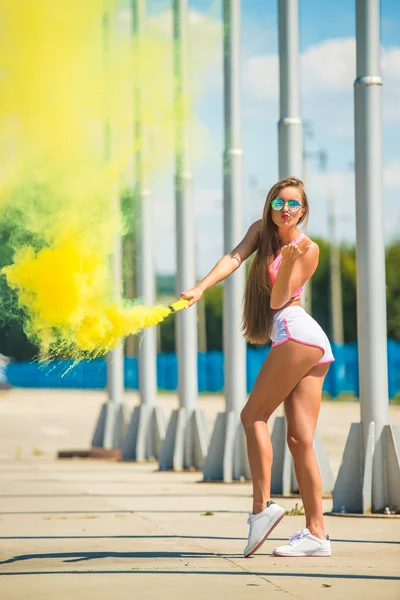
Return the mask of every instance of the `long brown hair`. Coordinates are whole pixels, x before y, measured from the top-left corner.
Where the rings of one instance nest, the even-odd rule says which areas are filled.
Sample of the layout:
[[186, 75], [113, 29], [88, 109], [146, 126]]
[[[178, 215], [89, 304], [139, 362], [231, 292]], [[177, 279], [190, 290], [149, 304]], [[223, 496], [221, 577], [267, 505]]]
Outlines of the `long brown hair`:
[[298, 223], [302, 222], [308, 217], [309, 205], [302, 181], [293, 177], [289, 177], [277, 182], [269, 191], [265, 203], [262, 220], [262, 226], [259, 236], [257, 251], [250, 267], [245, 290], [242, 329], [247, 340], [253, 344], [266, 344], [270, 338], [273, 314], [270, 304], [270, 299], [272, 287], [268, 267], [268, 258], [277, 256], [281, 246], [278, 233], [278, 227], [273, 223], [270, 205], [272, 200], [278, 197], [282, 189], [290, 186], [296, 188], [301, 192], [303, 204], [305, 211]]

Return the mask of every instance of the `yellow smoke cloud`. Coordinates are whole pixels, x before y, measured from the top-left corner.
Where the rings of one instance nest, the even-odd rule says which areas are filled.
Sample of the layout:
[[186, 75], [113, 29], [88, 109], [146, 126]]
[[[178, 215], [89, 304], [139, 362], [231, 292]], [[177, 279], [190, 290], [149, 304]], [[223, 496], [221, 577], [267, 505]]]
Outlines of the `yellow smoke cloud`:
[[29, 334], [39, 337], [44, 351], [52, 353], [67, 352], [78, 359], [84, 351], [94, 356], [114, 348], [119, 338], [157, 324], [171, 313], [171, 309], [163, 306], [152, 307], [138, 306], [123, 308], [120, 304], [111, 302], [109, 292], [110, 286], [109, 273], [104, 264], [103, 256], [93, 249], [83, 247], [72, 236], [69, 241], [35, 253], [32, 248], [23, 248], [17, 254], [13, 265], [4, 269], [10, 286], [15, 287], [19, 290], [19, 301], [30, 313]]
[[[109, 268], [109, 259], [116, 233], [121, 233], [121, 222], [112, 200], [118, 196], [120, 185], [126, 180], [135, 150], [143, 148], [145, 173], [150, 174], [170, 160], [173, 149], [173, 127], [174, 117], [171, 51], [164, 41], [151, 35], [144, 36], [140, 56], [133, 57], [131, 40], [120, 32], [114, 18], [118, 0], [20, 0], [16, 2], [0, 1], [0, 219], [10, 225], [10, 237], [15, 253], [13, 263], [3, 269], [10, 287], [17, 291], [19, 303], [26, 315], [25, 331], [49, 354], [70, 353], [78, 359], [86, 353], [97, 355], [112, 349], [120, 338], [158, 323], [171, 312], [170, 308], [134, 306], [116, 300]], [[140, 86], [144, 96], [142, 119], [145, 139], [133, 139], [133, 84]], [[106, 162], [106, 122], [109, 126], [111, 154]], [[105, 8], [110, 14], [108, 33], [105, 39], [104, 16]], [[140, 58], [143, 69], [136, 67]]]

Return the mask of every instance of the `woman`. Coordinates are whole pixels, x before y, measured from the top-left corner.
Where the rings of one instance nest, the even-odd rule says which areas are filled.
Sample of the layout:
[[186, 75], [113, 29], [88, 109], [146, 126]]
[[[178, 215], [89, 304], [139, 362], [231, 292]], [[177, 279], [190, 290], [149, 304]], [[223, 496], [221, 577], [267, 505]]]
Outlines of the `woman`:
[[251, 225], [244, 238], [232, 252], [224, 256], [204, 279], [193, 288], [182, 293], [182, 297], [189, 300], [188, 308], [200, 299], [204, 291], [231, 275], [249, 256], [256, 252], [249, 271], [244, 298], [243, 332], [250, 343], [264, 344], [272, 340], [272, 347], [259, 373], [249, 398], [241, 413], [241, 419], [246, 435], [248, 455], [253, 485], [253, 507], [248, 519], [249, 533], [244, 555], [248, 557], [258, 550], [285, 514], [284, 509], [270, 500], [272, 452], [268, 421], [275, 410], [283, 401], [287, 422], [287, 440], [292, 456], [306, 517], [306, 528], [291, 537], [288, 544], [274, 549], [276, 556], [331, 556], [331, 543], [325, 532], [322, 505], [322, 486], [320, 473], [313, 447], [313, 437], [320, 408], [323, 382], [333, 357], [329, 341], [320, 326], [301, 308], [301, 293], [318, 266], [319, 250], [317, 245], [296, 229], [307, 218], [309, 211], [308, 200], [302, 182], [295, 178], [287, 178], [275, 184], [268, 193], [262, 218]]

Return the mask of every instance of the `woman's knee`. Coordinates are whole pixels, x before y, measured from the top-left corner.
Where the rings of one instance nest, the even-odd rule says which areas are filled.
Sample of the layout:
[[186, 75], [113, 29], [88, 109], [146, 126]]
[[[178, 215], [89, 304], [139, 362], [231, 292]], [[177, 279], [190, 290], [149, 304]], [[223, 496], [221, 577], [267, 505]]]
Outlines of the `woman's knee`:
[[297, 454], [303, 454], [308, 451], [313, 451], [313, 436], [309, 434], [305, 433], [297, 434], [299, 433], [288, 432], [287, 439], [288, 446], [293, 456]]
[[241, 422], [245, 430], [252, 426], [254, 423], [254, 419], [251, 413], [251, 412], [246, 405], [242, 410], [240, 414], [240, 416]]
[[255, 411], [248, 402], [240, 413], [240, 418], [243, 426], [245, 430], [250, 428], [254, 426], [258, 422], [262, 422], [266, 423], [270, 415], [266, 414], [261, 414], [260, 411]]

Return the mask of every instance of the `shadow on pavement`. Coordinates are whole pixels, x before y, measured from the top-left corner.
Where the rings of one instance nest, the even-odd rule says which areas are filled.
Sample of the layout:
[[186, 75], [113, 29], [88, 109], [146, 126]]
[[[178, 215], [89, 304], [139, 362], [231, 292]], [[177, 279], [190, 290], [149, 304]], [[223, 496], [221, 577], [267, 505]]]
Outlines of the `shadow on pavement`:
[[70, 552], [48, 553], [20, 555], [0, 562], [0, 564], [8, 564], [16, 562], [34, 559], [64, 559], [64, 562], [78, 562], [90, 560], [109, 558], [118, 558], [129, 559], [142, 558], [146, 559], [151, 558], [177, 558], [188, 559], [225, 557], [228, 558], [243, 558], [243, 554], [218, 554], [211, 552], [193, 552], [189, 551], [185, 552], [168, 551], [142, 552], [88, 552], [82, 551], [80, 552]]
[[104, 574], [113, 575], [130, 574], [134, 575], [141, 574], [147, 575], [151, 574], [164, 576], [169, 575], [204, 575], [209, 576], [211, 575], [220, 576], [226, 575], [235, 577], [240, 576], [280, 577], [293, 577], [297, 578], [301, 577], [310, 578], [333, 579], [367, 580], [386, 581], [400, 581], [400, 577], [387, 575], [344, 574], [322, 573], [280, 572], [226, 571], [170, 570], [144, 570], [133, 568], [132, 569], [116, 570], [95, 570], [81, 571], [77, 570], [51, 571], [29, 571], [7, 572], [0, 573], [0, 576], [23, 575], [95, 575]]
[[[150, 498], [150, 493], [101, 493], [81, 491], [72, 493], [64, 492], [48, 494], [37, 493], [15, 494], [0, 494], [0, 498], [62, 498], [95, 497], [118, 497], [141, 498]], [[200, 494], [195, 492], [190, 494], [172, 493], [167, 493], [157, 492], [157, 497], [188, 498], [209, 498], [220, 497], [249, 498], [251, 493], [230, 495], [226, 493], [206, 493]]]
[[[153, 510], [126, 510], [122, 509], [118, 510], [113, 509], [105, 510], [86, 510], [79, 510], [39, 511], [0, 511], [2, 515], [42, 515], [65, 514], [83, 514], [87, 515], [92, 514], [164, 514], [200, 514], [209, 509], [187, 510], [161, 510], [157, 509]], [[216, 514], [248, 514], [248, 511], [242, 510], [213, 510], [211, 511]]]
[[[94, 535], [90, 536], [0, 536], [0, 540], [34, 540], [73, 539], [187, 539], [210, 540], [244, 541], [248, 538], [242, 537], [216, 536], [181, 535], [178, 534], [174, 535], [108, 535], [98, 536]], [[331, 538], [331, 541], [337, 543], [355, 543], [360, 544], [364, 543], [371, 544], [391, 544], [400, 545], [400, 541], [386, 540], [366, 540], [344, 539], [339, 539]], [[287, 541], [287, 538], [281, 538], [269, 537], [268, 541]]]

